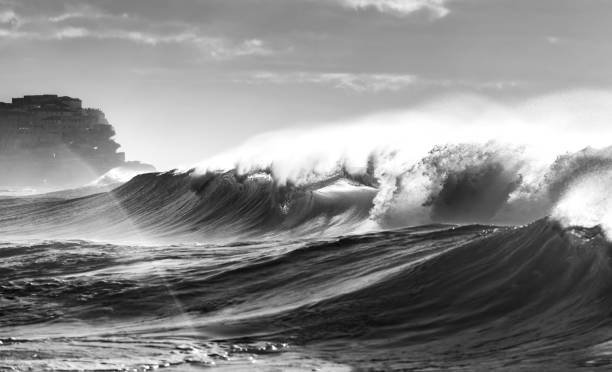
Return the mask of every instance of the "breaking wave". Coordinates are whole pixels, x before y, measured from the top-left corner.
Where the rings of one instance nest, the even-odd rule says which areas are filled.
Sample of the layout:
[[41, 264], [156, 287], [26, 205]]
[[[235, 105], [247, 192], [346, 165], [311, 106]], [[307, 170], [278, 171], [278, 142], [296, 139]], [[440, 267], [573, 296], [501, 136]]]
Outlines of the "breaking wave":
[[[433, 223], [514, 225], [528, 223], [549, 214], [566, 225], [601, 226], [606, 233], [612, 231], [607, 185], [612, 173], [612, 148], [602, 146], [612, 134], [608, 123], [612, 118], [608, 105], [612, 95], [600, 92], [583, 92], [539, 98], [520, 104], [503, 106], [477, 97], [468, 97], [440, 100], [410, 111], [368, 117], [346, 124], [312, 128], [306, 131], [283, 131], [259, 136], [234, 149], [206, 160], [193, 169], [140, 175], [112, 191], [75, 199], [61, 199], [58, 195], [1, 200], [0, 231], [7, 236], [20, 235], [65, 238], [122, 238], [131, 237], [139, 241], [176, 240], [203, 241], [214, 238], [232, 238], [344, 234]], [[585, 129], [583, 124], [587, 119], [596, 132]]]
[[549, 165], [535, 169], [520, 148], [510, 148], [492, 142], [484, 144], [464, 144], [437, 146], [422, 159], [391, 176], [381, 170], [381, 161], [393, 161], [393, 156], [382, 159], [374, 154], [369, 157], [364, 172], [351, 172], [342, 164], [333, 172], [317, 178], [311, 175], [308, 182], [280, 181], [272, 169], [263, 169], [243, 174], [236, 170], [200, 173], [196, 171], [141, 174], [112, 191], [75, 199], [40, 197], [1, 200], [0, 227], [5, 236], [25, 235], [52, 238], [78, 238], [106, 239], [110, 236], [118, 239], [200, 241], [207, 239], [320, 235], [341, 235], [354, 232], [438, 223], [469, 224], [524, 224], [549, 215], [569, 226], [578, 225], [588, 227], [601, 225], [606, 233], [610, 231], [612, 205], [606, 185], [612, 180], [612, 152], [610, 148], [598, 150], [588, 148], [578, 152], [560, 156]]

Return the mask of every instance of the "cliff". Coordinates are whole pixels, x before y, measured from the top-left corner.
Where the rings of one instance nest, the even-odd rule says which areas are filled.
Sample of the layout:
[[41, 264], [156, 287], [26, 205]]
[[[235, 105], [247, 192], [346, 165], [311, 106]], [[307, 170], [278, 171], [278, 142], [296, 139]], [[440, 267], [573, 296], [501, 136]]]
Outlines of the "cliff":
[[0, 103], [0, 187], [60, 188], [78, 186], [91, 181], [113, 168], [125, 165], [125, 154], [117, 151], [120, 146], [113, 138], [115, 134], [113, 126], [108, 123], [103, 112], [97, 109], [83, 108], [80, 99], [53, 95], [38, 95], [12, 99], [11, 103]]

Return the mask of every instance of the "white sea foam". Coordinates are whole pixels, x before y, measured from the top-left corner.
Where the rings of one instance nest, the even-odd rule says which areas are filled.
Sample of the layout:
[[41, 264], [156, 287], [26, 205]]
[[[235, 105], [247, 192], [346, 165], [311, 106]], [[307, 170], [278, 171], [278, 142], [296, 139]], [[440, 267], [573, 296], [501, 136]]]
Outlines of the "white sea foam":
[[[589, 224], [601, 224], [609, 212], [595, 212], [595, 206], [604, 209], [607, 193], [604, 187], [597, 187], [592, 171], [601, 171], [602, 164], [612, 159], [612, 151], [604, 147], [611, 145], [612, 131], [612, 93], [604, 91], [577, 91], [569, 93], [544, 95], [520, 102], [502, 104], [482, 97], [463, 95], [438, 99], [407, 110], [378, 114], [355, 119], [263, 134], [253, 138], [242, 145], [204, 161], [197, 166], [198, 172], [236, 170], [240, 173], [248, 173], [267, 168], [278, 183], [307, 184], [325, 179], [341, 171], [351, 174], [369, 174], [376, 180], [378, 191], [371, 214], [372, 219], [394, 225], [418, 224], [432, 222], [432, 213], [439, 221], [473, 222], [522, 223], [551, 213], [565, 223], [586, 219], [577, 217], [577, 213], [590, 217]], [[598, 193], [599, 202], [591, 199], [577, 212], [580, 198], [594, 198]], [[469, 188], [482, 196], [470, 199]], [[508, 190], [493, 190], [507, 185]]]
[[566, 226], [580, 226], [589, 227], [600, 226], [608, 238], [612, 237], [612, 193], [610, 187], [612, 184], [612, 169], [596, 172], [585, 176], [577, 180], [570, 186], [556, 205], [553, 210], [552, 216]]

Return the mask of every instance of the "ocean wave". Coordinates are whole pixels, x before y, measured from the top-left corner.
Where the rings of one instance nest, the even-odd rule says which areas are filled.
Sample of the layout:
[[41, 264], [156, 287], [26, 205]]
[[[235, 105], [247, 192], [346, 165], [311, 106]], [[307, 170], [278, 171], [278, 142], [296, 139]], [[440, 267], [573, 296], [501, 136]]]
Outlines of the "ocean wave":
[[379, 157], [374, 154], [369, 155], [363, 172], [352, 172], [341, 166], [335, 172], [299, 183], [279, 180], [273, 170], [264, 168], [244, 174], [236, 170], [200, 173], [196, 171], [141, 174], [112, 191], [75, 199], [47, 198], [6, 198], [1, 200], [0, 229], [7, 236], [28, 236], [50, 238], [130, 239], [144, 241], [199, 241], [216, 238], [244, 239], [250, 237], [330, 235], [435, 223], [473, 224], [524, 224], [549, 215], [566, 224], [590, 227], [601, 225], [607, 233], [612, 227], [608, 192], [605, 187], [612, 173], [612, 150], [606, 148], [598, 150], [589, 148], [573, 153], [562, 154], [549, 164], [534, 163], [526, 156], [523, 149], [491, 142], [483, 144], [462, 144], [437, 146], [416, 163], [405, 165], [405, 170], [394, 174], [385, 173], [386, 163], [395, 161], [394, 156]]
[[[440, 370], [459, 363], [477, 363], [510, 371], [512, 359], [522, 355], [525, 370], [551, 365], [550, 354], [561, 353], [554, 363], [559, 369], [589, 361], [595, 352], [590, 348], [609, 339], [609, 320], [612, 247], [599, 228], [564, 228], [553, 219], [543, 219], [523, 227], [500, 227], [476, 225], [457, 227], [434, 225], [334, 238], [218, 245], [124, 246], [78, 241], [52, 241], [2, 245], [0, 270], [7, 281], [0, 286], [4, 312], [0, 319], [4, 334], [19, 331], [20, 339], [5, 339], [4, 356], [39, 347], [41, 335], [47, 337], [43, 343], [61, 349], [68, 345], [85, 370], [89, 368], [76, 345], [95, 350], [97, 343], [105, 343], [109, 366], [115, 357], [125, 364], [120, 344], [149, 344], [154, 338], [159, 348], [136, 350], [157, 365], [171, 359], [177, 365], [196, 363], [188, 355], [176, 354], [176, 342], [187, 339], [193, 349], [204, 350], [213, 346], [231, 355], [241, 343], [264, 342], [273, 345], [290, 345], [272, 349], [276, 353], [301, 350], [301, 344], [323, 351], [332, 361], [360, 367], [385, 368], [425, 368], [434, 356]], [[336, 353], [335, 348], [348, 342], [353, 346]], [[596, 362], [606, 364], [605, 353]], [[34, 367], [43, 362], [32, 359]], [[59, 359], [43, 363], [67, 362]]]

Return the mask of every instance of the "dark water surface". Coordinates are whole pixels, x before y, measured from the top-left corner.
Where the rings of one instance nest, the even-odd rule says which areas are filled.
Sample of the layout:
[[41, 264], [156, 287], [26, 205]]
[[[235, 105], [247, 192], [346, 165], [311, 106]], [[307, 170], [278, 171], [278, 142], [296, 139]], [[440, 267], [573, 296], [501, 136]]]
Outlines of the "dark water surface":
[[612, 249], [597, 229], [562, 229], [554, 222], [545, 219], [521, 228], [429, 226], [333, 238], [308, 238], [292, 240], [265, 239], [236, 243], [199, 245], [189, 244], [144, 246], [104, 244], [78, 240], [26, 241], [0, 244], [0, 370], [108, 371], [145, 370], [158, 367], [173, 371], [199, 370], [213, 366], [220, 370], [457, 370], [461, 371], [607, 369], [612, 361]]

